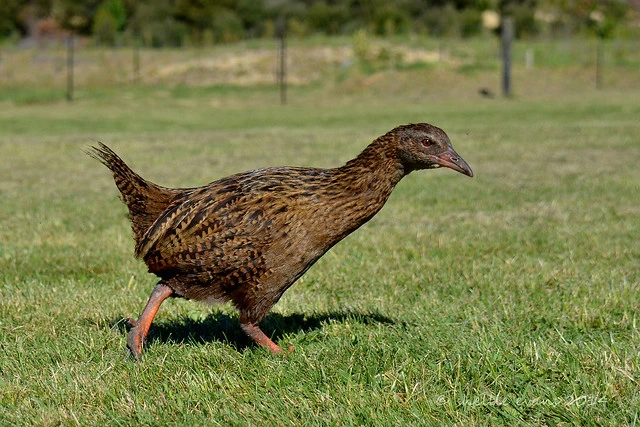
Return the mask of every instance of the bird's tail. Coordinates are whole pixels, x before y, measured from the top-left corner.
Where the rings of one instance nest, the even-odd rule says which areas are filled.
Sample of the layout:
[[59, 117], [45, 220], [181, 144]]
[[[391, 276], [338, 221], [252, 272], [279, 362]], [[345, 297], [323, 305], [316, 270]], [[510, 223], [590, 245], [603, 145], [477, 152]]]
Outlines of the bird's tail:
[[98, 142], [98, 146], [91, 147], [87, 152], [88, 155], [100, 161], [112, 171], [115, 183], [121, 194], [124, 202], [128, 208], [136, 243], [140, 241], [142, 237], [154, 222], [176, 198], [183, 194], [183, 190], [162, 187], [144, 179], [136, 173], [113, 151], [103, 143]]

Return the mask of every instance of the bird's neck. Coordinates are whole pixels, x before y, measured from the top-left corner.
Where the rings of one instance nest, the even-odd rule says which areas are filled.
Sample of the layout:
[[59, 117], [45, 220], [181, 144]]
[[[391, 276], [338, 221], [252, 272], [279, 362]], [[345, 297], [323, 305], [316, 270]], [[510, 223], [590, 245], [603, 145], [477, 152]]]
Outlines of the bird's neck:
[[382, 208], [396, 185], [406, 173], [398, 157], [393, 144], [381, 137], [368, 146], [356, 157], [343, 166], [336, 169], [335, 182], [342, 187], [340, 192], [342, 201], [340, 210], [344, 210], [345, 223], [349, 223], [348, 227], [354, 229], [366, 222]]
[[388, 140], [389, 136], [385, 135], [377, 139], [368, 146], [355, 158], [346, 163], [343, 167], [338, 168], [339, 173], [343, 174], [345, 181], [349, 182], [358, 187], [364, 187], [365, 190], [373, 187], [379, 191], [385, 192], [386, 190], [390, 193], [398, 182], [407, 174], [399, 158], [395, 144]]

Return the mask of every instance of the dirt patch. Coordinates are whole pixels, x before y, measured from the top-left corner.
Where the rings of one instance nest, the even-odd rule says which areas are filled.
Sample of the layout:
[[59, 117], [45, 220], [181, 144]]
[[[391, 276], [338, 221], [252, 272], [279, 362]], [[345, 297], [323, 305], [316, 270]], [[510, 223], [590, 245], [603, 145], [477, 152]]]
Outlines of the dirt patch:
[[[276, 49], [257, 49], [228, 52], [221, 52], [214, 49], [202, 53], [199, 57], [186, 59], [170, 63], [160, 63], [147, 73], [148, 78], [154, 82], [163, 83], [179, 82], [200, 85], [225, 84], [248, 86], [275, 83], [279, 65], [279, 57]], [[299, 85], [318, 82], [340, 70], [352, 66], [355, 62], [353, 49], [349, 46], [330, 47], [326, 46], [292, 47], [287, 50], [287, 80], [290, 84]], [[406, 65], [418, 63], [432, 63], [440, 60], [438, 52], [398, 47], [391, 49], [392, 55]]]

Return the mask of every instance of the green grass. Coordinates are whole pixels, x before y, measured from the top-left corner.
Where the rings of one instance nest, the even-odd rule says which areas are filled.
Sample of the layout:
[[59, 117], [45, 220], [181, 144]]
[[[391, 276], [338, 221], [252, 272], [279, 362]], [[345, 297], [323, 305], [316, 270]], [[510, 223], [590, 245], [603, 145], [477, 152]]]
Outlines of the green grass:
[[[640, 99], [638, 91], [560, 91], [562, 84], [542, 96], [525, 87], [511, 100], [483, 100], [473, 93], [483, 76], [467, 77], [431, 68], [353, 78], [331, 88], [293, 88], [289, 105], [279, 108], [275, 91], [208, 87], [202, 91], [154, 87], [88, 93], [75, 103], [4, 104], [0, 116], [0, 425], [133, 425], [442, 425], [538, 424], [635, 425], [640, 417], [640, 261]], [[106, 168], [83, 154], [94, 138], [108, 144], [145, 177], [166, 186], [198, 185], [241, 170], [277, 164], [336, 166], [354, 156], [375, 137], [398, 124], [426, 120], [444, 128], [476, 174], [472, 180], [448, 170], [416, 172], [403, 180], [379, 215], [328, 253], [283, 297], [263, 323], [264, 330], [284, 347], [296, 346], [288, 357], [276, 357], [251, 344], [242, 334], [231, 306], [210, 307], [189, 301], [171, 300], [164, 303], [151, 330], [141, 363], [126, 357], [124, 317], [137, 316], [156, 281], [134, 257], [127, 216]]]

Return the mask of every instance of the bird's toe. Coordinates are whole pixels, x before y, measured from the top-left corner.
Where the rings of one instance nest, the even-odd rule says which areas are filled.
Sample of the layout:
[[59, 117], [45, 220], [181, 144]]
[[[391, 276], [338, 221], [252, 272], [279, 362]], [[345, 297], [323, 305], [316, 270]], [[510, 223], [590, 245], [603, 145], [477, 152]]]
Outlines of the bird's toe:
[[127, 346], [132, 356], [135, 360], [139, 360], [141, 356], [142, 350], [143, 340], [139, 330], [136, 326], [129, 331], [127, 339]]

